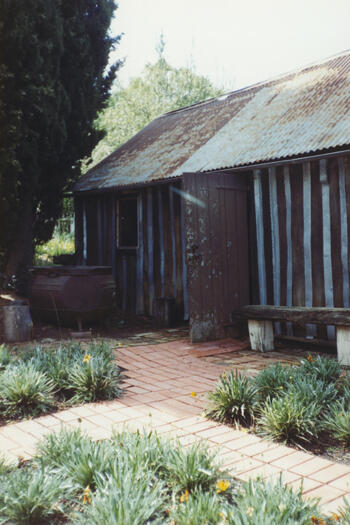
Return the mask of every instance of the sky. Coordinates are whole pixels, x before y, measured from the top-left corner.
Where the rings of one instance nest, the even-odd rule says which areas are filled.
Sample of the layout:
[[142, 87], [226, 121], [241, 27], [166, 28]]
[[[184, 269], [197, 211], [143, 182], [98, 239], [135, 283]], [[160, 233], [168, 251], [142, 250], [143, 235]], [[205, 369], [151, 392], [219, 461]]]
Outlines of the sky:
[[125, 64], [118, 74], [119, 79], [125, 86], [131, 77], [140, 75], [146, 63], [155, 63], [157, 56], [155, 49], [162, 32], [166, 41], [165, 58], [174, 67], [194, 66], [196, 73], [206, 76], [217, 86], [229, 91], [250, 85], [328, 57], [350, 48], [350, 0], [152, 0], [117, 0], [119, 5], [111, 27], [112, 34], [125, 33], [112, 58], [125, 58]]

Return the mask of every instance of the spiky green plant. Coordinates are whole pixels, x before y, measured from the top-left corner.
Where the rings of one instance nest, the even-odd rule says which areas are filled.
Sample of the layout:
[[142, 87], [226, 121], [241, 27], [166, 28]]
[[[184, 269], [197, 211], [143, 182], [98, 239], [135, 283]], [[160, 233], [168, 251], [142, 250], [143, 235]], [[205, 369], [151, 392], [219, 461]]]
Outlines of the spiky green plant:
[[54, 402], [54, 395], [55, 385], [45, 374], [39, 371], [30, 363], [21, 363], [11, 366], [2, 375], [0, 379], [0, 399], [5, 411], [8, 416], [13, 416], [36, 415], [48, 409]]
[[90, 402], [98, 400], [106, 400], [120, 397], [122, 394], [121, 381], [122, 383], [122, 375], [118, 366], [110, 358], [103, 355], [95, 355], [85, 354], [89, 358], [84, 357], [81, 361], [76, 363], [71, 370], [69, 378], [69, 385], [74, 392], [71, 403], [75, 403]]
[[195, 492], [190, 494], [183, 499], [181, 504], [174, 506], [169, 517], [172, 523], [176, 523], [176, 525], [200, 525], [204, 524], [217, 525], [225, 524], [226, 513], [224, 513], [224, 506], [222, 501], [218, 495], [199, 492]]
[[251, 480], [241, 485], [240, 489], [234, 499], [234, 504], [227, 513], [227, 519], [226, 523], [229, 525], [270, 525], [274, 524], [283, 525], [310, 525], [312, 517], [323, 519], [325, 518], [320, 509], [317, 500], [303, 499], [301, 490], [297, 492], [287, 485], [286, 486], [281, 479], [276, 481]]
[[154, 479], [153, 473], [139, 468], [130, 468], [129, 462], [116, 461], [110, 474], [106, 477], [100, 477], [97, 482], [96, 494], [92, 495], [91, 504], [83, 507], [81, 512], [75, 515], [73, 522], [77, 524], [92, 525], [100, 525], [104, 523], [111, 525], [119, 525], [123, 524], [142, 525], [149, 523], [165, 523], [161, 520], [162, 512], [166, 499], [166, 492], [163, 483]]
[[37, 452], [36, 459], [39, 461], [44, 463], [52, 468], [58, 468], [67, 463], [72, 456], [79, 455], [82, 448], [92, 444], [92, 440], [84, 434], [82, 433], [80, 429], [69, 429], [62, 427], [60, 431], [50, 433], [42, 438], [37, 444]]
[[274, 364], [261, 370], [255, 378], [254, 383], [257, 389], [259, 400], [259, 402], [264, 402], [268, 397], [271, 398], [281, 395], [285, 392], [293, 381], [295, 376], [295, 367], [286, 366], [279, 363]]
[[246, 377], [237, 372], [231, 372], [227, 375], [223, 374], [220, 378], [214, 391], [208, 394], [210, 405], [206, 412], [206, 416], [221, 422], [237, 422], [250, 424], [254, 418], [254, 413], [257, 406], [257, 389], [252, 379]]
[[341, 372], [341, 367], [339, 363], [336, 359], [326, 357], [318, 356], [314, 359], [311, 355], [310, 358], [301, 360], [301, 363], [298, 372], [300, 375], [315, 376], [319, 380], [326, 384], [335, 383], [339, 379]]
[[261, 409], [258, 422], [258, 431], [264, 436], [273, 440], [286, 443], [299, 444], [309, 442], [316, 438], [321, 426], [320, 417], [320, 407], [318, 403], [314, 402], [308, 402], [306, 403], [291, 392], [287, 392], [284, 396], [268, 399]]
[[335, 438], [341, 442], [344, 446], [349, 447], [350, 445], [350, 411], [343, 400], [339, 400], [332, 404], [330, 408], [328, 413], [324, 419], [324, 425], [327, 431]]
[[1, 523], [10, 523], [28, 525], [37, 525], [47, 523], [52, 523], [51, 519], [64, 514], [64, 510], [62, 501], [71, 495], [71, 486], [66, 481], [44, 468], [36, 468], [24, 467], [0, 478], [0, 519]]
[[114, 451], [109, 441], [97, 442], [83, 440], [79, 448], [71, 451], [71, 454], [67, 454], [63, 463], [59, 470], [63, 478], [70, 480], [74, 487], [83, 489], [89, 486], [91, 490], [95, 489], [97, 480], [95, 476], [104, 476], [111, 472], [115, 457]]
[[11, 362], [13, 359], [13, 358], [8, 348], [5, 344], [0, 344], [0, 370], [4, 370]]
[[201, 443], [196, 443], [188, 448], [184, 448], [179, 445], [170, 449], [167, 458], [167, 473], [165, 479], [166, 483], [177, 492], [200, 490], [207, 491], [214, 487], [218, 479], [224, 475], [220, 470], [218, 465], [215, 462], [216, 455], [210, 452], [205, 444]]

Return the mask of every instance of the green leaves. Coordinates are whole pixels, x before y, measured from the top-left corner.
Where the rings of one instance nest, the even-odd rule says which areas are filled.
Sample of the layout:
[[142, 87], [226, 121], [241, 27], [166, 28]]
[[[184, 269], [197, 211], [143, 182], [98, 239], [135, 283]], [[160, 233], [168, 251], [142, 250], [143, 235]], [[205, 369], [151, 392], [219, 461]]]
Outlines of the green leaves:
[[254, 418], [254, 413], [257, 406], [257, 389], [252, 380], [239, 373], [230, 372], [228, 375], [222, 375], [217, 383], [215, 391], [209, 393], [208, 396], [210, 403], [209, 409], [206, 412], [207, 416], [212, 418], [221, 422], [226, 421], [245, 423], [250, 424]]
[[[1, 17], [0, 28], [0, 223], [7, 226], [0, 231], [0, 271], [5, 271], [8, 281], [32, 263], [33, 240], [38, 243], [47, 241], [51, 236], [55, 222], [61, 212], [63, 194], [79, 176], [81, 159], [89, 155], [103, 134], [93, 126], [97, 113], [104, 107], [120, 61], [108, 66], [109, 52], [118, 42], [119, 38], [112, 38], [108, 32], [111, 19], [116, 8], [115, 0], [0, 0]], [[22, 285], [17, 281], [18, 288], [24, 293], [24, 279]]]
[[99, 143], [92, 154], [93, 164], [94, 165], [123, 144], [155, 118], [166, 112], [190, 105], [221, 94], [221, 90], [214, 87], [207, 78], [197, 75], [192, 68], [173, 68], [161, 56], [155, 64], [147, 64], [141, 76], [132, 79], [127, 87], [117, 86], [117, 90], [111, 97], [107, 107], [99, 116], [96, 122], [97, 129], [107, 132], [105, 136]]

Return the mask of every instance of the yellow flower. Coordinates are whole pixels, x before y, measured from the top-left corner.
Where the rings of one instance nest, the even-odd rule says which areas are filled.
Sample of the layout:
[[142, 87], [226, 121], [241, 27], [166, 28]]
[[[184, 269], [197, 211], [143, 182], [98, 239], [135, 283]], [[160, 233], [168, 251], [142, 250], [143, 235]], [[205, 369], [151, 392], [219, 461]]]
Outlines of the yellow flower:
[[227, 480], [218, 480], [217, 484], [216, 485], [217, 489], [217, 493], [225, 492], [228, 488], [230, 486], [230, 482]]
[[89, 360], [90, 362], [92, 356], [89, 354], [85, 354], [84, 359], [83, 357], [83, 362], [85, 363], [89, 363]]
[[228, 521], [227, 520], [227, 516], [222, 512], [219, 512], [219, 515], [220, 517], [223, 521], [224, 522]]
[[282, 390], [283, 390], [283, 386], [280, 386], [279, 389]]
[[313, 358], [312, 355], [309, 354], [307, 357], [307, 359], [311, 364], [314, 360]]
[[251, 517], [253, 515], [254, 511], [253, 507], [248, 507], [246, 510], [246, 514]]
[[340, 515], [336, 514], [337, 513], [332, 513], [331, 515], [331, 519], [335, 521], [340, 521]]
[[311, 523], [317, 525], [326, 525], [326, 523], [322, 518], [318, 518], [314, 516], [312, 516], [311, 519]]
[[91, 504], [91, 491], [89, 486], [88, 486], [84, 489], [83, 496], [83, 504]]
[[197, 395], [196, 392], [191, 392], [191, 397], [195, 397]]
[[122, 343], [119, 342], [118, 345], [118, 347], [122, 347]]
[[189, 495], [189, 491], [186, 489], [184, 493], [180, 496], [180, 503], [183, 503], [188, 501]]

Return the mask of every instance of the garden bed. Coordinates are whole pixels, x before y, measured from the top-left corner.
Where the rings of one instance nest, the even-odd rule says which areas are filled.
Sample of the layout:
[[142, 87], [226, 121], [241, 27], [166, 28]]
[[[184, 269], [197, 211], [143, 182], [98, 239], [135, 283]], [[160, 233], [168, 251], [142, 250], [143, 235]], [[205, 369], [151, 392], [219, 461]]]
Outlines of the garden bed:
[[239, 483], [220, 469], [214, 455], [202, 445], [194, 445], [186, 449], [178, 443], [162, 439], [152, 433], [146, 434], [122, 432], [103, 442], [95, 442], [77, 430], [62, 430], [56, 434], [49, 434], [37, 445], [37, 454], [33, 460], [12, 467], [0, 462], [0, 519], [2, 523], [11, 523], [41, 525], [62, 523], [92, 525], [110, 524], [121, 525], [175, 525], [268, 525], [272, 524], [293, 525], [349, 523], [350, 511], [346, 503], [336, 516], [329, 518], [324, 516], [315, 500], [304, 501], [301, 494], [282, 484], [281, 480], [272, 482], [257, 480], [246, 483]]
[[116, 364], [112, 349], [105, 341], [91, 341], [84, 345], [80, 343], [68, 343], [48, 348], [40, 346], [32, 347], [21, 347], [21, 351], [16, 353], [14, 348], [9, 349], [5, 344], [0, 345], [0, 423], [5, 423], [10, 420], [36, 416], [83, 403], [116, 398], [120, 397], [123, 392], [121, 385], [123, 377], [119, 368]]
[[213, 392], [209, 393], [210, 406], [206, 412], [207, 416], [217, 421], [241, 426], [270, 440], [301, 448], [315, 454], [327, 456], [333, 460], [350, 463], [350, 374], [342, 370], [338, 362], [333, 358], [308, 355], [307, 359], [302, 359], [299, 365], [290, 366], [278, 363], [265, 368], [253, 378], [236, 373], [222, 374]]

